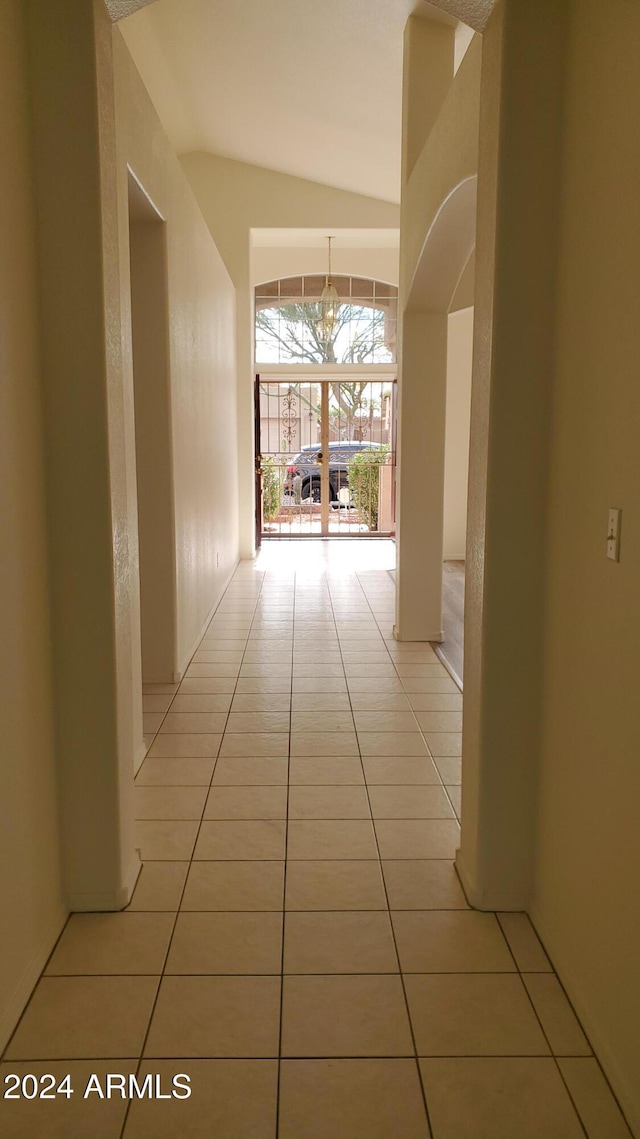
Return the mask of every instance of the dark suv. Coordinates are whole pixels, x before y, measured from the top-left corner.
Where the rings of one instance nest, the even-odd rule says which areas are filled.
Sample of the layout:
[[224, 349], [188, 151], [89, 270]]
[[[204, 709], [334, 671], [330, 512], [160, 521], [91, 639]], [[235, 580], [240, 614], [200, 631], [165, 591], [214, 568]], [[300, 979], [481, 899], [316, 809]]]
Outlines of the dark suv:
[[[287, 468], [283, 492], [288, 495], [295, 493], [293, 480], [298, 475], [301, 479], [300, 491], [302, 501], [321, 502], [321, 476], [320, 465], [321, 443], [316, 443], [304, 447], [293, 459]], [[331, 503], [338, 500], [340, 490], [348, 485], [348, 462], [356, 454], [363, 451], [376, 451], [384, 448], [383, 444], [361, 441], [335, 441], [329, 443], [329, 495]]]

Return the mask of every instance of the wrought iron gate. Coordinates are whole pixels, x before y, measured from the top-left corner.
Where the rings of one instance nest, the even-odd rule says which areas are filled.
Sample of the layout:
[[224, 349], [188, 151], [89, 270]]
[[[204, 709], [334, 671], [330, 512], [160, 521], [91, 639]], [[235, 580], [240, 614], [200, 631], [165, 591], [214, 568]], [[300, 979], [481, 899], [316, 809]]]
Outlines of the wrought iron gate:
[[257, 377], [256, 382], [256, 465], [257, 529], [260, 537], [360, 536], [388, 536], [395, 531], [395, 380], [372, 378], [349, 380], [327, 378], [286, 382]]

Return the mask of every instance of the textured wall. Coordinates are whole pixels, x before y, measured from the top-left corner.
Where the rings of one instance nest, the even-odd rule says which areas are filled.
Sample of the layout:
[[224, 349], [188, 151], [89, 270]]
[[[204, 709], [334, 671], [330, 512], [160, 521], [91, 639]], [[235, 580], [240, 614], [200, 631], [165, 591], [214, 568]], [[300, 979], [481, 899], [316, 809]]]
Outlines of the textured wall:
[[0, 890], [5, 934], [0, 940], [0, 1044], [2, 1048], [57, 937], [66, 914], [62, 899], [55, 774], [43, 429], [38, 342], [39, 337], [34, 204], [30, 158], [30, 135], [23, 3], [19, 0], [8, 0], [0, 6], [0, 132], [3, 154], [0, 170], [0, 376], [0, 515], [2, 522], [0, 570], [1, 626], [0, 646], [2, 682], [0, 686], [2, 821], [0, 828]]
[[[636, 705], [640, 674], [640, 537], [638, 460], [640, 429], [640, 320], [640, 226], [637, 219], [640, 153], [630, 111], [640, 98], [640, 8], [627, 0], [612, 0], [605, 8], [595, 0], [572, 0], [566, 87], [564, 177], [561, 205], [557, 365], [551, 438], [548, 557], [546, 562], [545, 675], [539, 822], [533, 905], [538, 926], [636, 1130], [640, 1132], [640, 730]], [[608, 507], [623, 508], [621, 559], [618, 564], [605, 558]]]
[[168, 278], [169, 350], [173, 484], [176, 546], [176, 671], [181, 673], [238, 559], [237, 414], [235, 335], [235, 290], [180, 166], [171, 149], [153, 107], [118, 31], [114, 33], [118, 143], [122, 302], [125, 313], [125, 380], [131, 386], [131, 342], [129, 308], [127, 201], [127, 166], [131, 170], [166, 224]]
[[464, 559], [466, 551], [467, 499], [473, 336], [473, 307], [449, 314], [448, 320], [446, 419], [445, 444], [443, 559]]

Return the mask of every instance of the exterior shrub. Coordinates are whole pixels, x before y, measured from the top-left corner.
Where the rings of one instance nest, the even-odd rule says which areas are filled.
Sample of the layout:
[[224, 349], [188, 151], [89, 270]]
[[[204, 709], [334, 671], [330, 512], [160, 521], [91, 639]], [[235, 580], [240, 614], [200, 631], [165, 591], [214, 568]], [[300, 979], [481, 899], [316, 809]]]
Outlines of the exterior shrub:
[[282, 498], [282, 480], [281, 469], [272, 457], [266, 457], [261, 460], [262, 476], [262, 487], [263, 521], [272, 522], [278, 514]]
[[364, 451], [356, 453], [348, 462], [348, 479], [350, 498], [358, 512], [360, 521], [373, 531], [378, 530], [379, 472], [379, 468], [385, 461], [390, 447], [386, 445], [374, 451]]

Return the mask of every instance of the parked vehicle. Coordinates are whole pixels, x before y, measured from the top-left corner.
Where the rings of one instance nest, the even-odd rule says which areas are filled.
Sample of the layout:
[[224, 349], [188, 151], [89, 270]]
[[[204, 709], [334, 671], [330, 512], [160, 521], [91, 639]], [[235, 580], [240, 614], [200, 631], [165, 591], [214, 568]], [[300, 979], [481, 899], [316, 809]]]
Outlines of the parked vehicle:
[[[304, 447], [287, 467], [284, 488], [285, 495], [293, 495], [297, 491], [293, 479], [300, 478], [300, 501], [321, 502], [321, 443], [316, 443]], [[366, 441], [335, 441], [329, 443], [329, 498], [331, 503], [338, 503], [340, 490], [348, 486], [348, 465], [351, 458], [359, 452], [386, 449], [385, 445]]]

